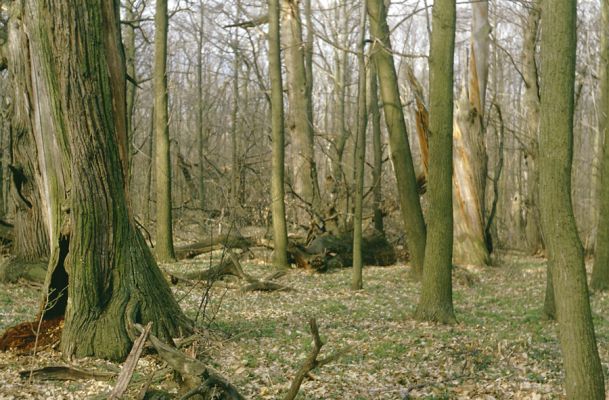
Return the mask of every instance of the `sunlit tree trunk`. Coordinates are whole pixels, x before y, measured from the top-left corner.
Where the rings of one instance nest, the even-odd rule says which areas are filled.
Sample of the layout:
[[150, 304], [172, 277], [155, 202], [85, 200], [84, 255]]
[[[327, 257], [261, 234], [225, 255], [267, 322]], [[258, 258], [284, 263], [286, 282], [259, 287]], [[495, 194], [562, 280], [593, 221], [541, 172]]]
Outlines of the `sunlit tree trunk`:
[[421, 296], [415, 314], [417, 319], [450, 323], [455, 323], [455, 318], [452, 302], [452, 238], [453, 232], [452, 183], [453, 77], [453, 67], [456, 15], [456, 0], [435, 0], [433, 8], [432, 31], [429, 64], [430, 78], [430, 114], [428, 194], [429, 198], [428, 223]]
[[601, 98], [599, 106], [599, 130], [601, 137], [604, 137], [604, 141], [601, 178], [600, 201], [600, 215], [598, 223], [597, 235], [595, 249], [595, 256], [593, 269], [590, 286], [594, 290], [609, 290], [609, 177], [609, 0], [602, 0], [601, 21], [601, 39], [600, 86]]
[[355, 185], [353, 231], [353, 260], [351, 290], [357, 290], [362, 289], [363, 285], [362, 278], [363, 262], [362, 251], [362, 217], [364, 182], [365, 156], [366, 143], [367, 113], [366, 90], [367, 83], [366, 76], [366, 65], [364, 51], [366, 32], [366, 3], [362, 1], [358, 43], [358, 91], [357, 102], [358, 106], [357, 111], [357, 136], [355, 145], [356, 151]]
[[166, 65], [167, 61], [167, 45], [168, 23], [167, 0], [157, 0], [155, 16], [155, 49], [153, 78], [154, 90], [154, 100], [155, 142], [156, 146], [155, 159], [156, 205], [156, 257], [161, 262], [167, 262], [175, 260], [175, 256], [173, 244], [171, 176], [170, 148], [168, 118], [168, 94]]
[[46, 223], [44, 216], [44, 207], [39, 189], [41, 174], [38, 165], [36, 146], [33, 135], [33, 123], [30, 111], [31, 106], [28, 94], [31, 83], [31, 68], [27, 61], [28, 56], [27, 47], [27, 37], [24, 32], [22, 22], [21, 8], [14, 6], [11, 10], [11, 21], [8, 35], [7, 60], [9, 75], [12, 85], [12, 113], [9, 131], [11, 148], [10, 149], [11, 158], [9, 168], [11, 182], [10, 189], [10, 206], [14, 221], [14, 234], [13, 245], [11, 253], [15, 256], [17, 262], [32, 262], [48, 260], [49, 254], [49, 241]]
[[366, 0], [368, 13], [370, 20], [370, 30], [375, 42], [372, 52], [372, 59], [377, 69], [385, 119], [388, 128], [391, 157], [396, 175], [400, 205], [408, 246], [412, 258], [413, 276], [418, 280], [422, 275], [424, 255], [425, 251], [426, 229], [418, 194], [415, 174], [399, 91], [396, 72], [392, 54], [385, 7], [383, 1], [377, 0]]
[[273, 232], [274, 245], [273, 262], [276, 267], [284, 268], [288, 266], [287, 257], [287, 231], [285, 215], [284, 168], [284, 123], [283, 100], [283, 89], [281, 69], [280, 46], [280, 35], [279, 0], [269, 0], [268, 6], [269, 10], [269, 70], [271, 85], [271, 114], [272, 136], [272, 180], [271, 185]]
[[472, 2], [472, 32], [469, 58], [468, 83], [464, 85], [456, 107], [453, 138], [454, 142], [454, 151], [453, 155], [454, 171], [453, 211], [454, 215], [454, 262], [458, 264], [487, 265], [489, 261], [489, 252], [484, 234], [485, 202], [485, 192], [487, 169], [487, 159], [485, 147], [483, 121], [488, 70], [488, 55], [490, 26], [488, 20], [488, 1]]
[[559, 340], [563, 356], [567, 399], [605, 399], [603, 372], [597, 349], [589, 301], [582, 247], [576, 227], [571, 198], [571, 168], [573, 156], [573, 127], [576, 50], [576, 0], [557, 0], [543, 10], [543, 27], [541, 35], [541, 69], [543, 78], [541, 86], [540, 153], [540, 191], [542, 226], [549, 257], [549, 264], [554, 288]]
[[22, 49], [28, 56], [24, 59], [32, 73], [20, 79], [32, 79], [27, 94], [32, 100], [29, 110], [41, 174], [39, 186], [47, 225], [51, 253], [46, 285], [50, 302], [46, 304], [45, 318], [66, 314], [61, 347], [66, 356], [92, 356], [120, 360], [126, 357], [132, 344], [131, 324], [153, 322], [153, 331], [165, 340], [190, 330], [190, 323], [182, 313], [135, 224], [132, 212], [128, 207], [126, 185], [126, 164], [123, 159], [126, 131], [126, 83], [118, 17], [118, 1], [47, 0], [20, 3], [24, 31], [28, 33], [28, 40]]

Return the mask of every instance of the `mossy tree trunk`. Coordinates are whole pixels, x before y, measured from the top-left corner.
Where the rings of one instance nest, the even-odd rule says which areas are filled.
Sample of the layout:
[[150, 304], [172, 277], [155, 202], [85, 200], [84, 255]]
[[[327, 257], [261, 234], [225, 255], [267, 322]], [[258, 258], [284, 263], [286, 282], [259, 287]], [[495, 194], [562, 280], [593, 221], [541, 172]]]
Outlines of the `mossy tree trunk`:
[[274, 245], [273, 262], [276, 267], [284, 268], [288, 267], [287, 256], [287, 231], [285, 214], [284, 163], [285, 158], [284, 147], [284, 122], [283, 99], [283, 87], [281, 69], [280, 46], [280, 19], [279, 15], [280, 9], [279, 0], [269, 0], [268, 4], [269, 10], [269, 69], [271, 85], [272, 151], [272, 180], [271, 184], [273, 232]]
[[413, 275], [416, 279], [420, 279], [422, 275], [426, 235], [426, 229], [418, 193], [415, 172], [411, 154], [400, 96], [396, 72], [392, 54], [389, 29], [386, 19], [386, 10], [383, 0], [366, 0], [368, 15], [370, 19], [370, 30], [374, 43], [371, 55], [377, 70], [385, 120], [388, 128], [391, 157], [396, 175], [401, 212], [408, 245], [412, 258]]
[[568, 399], [605, 399], [603, 373], [597, 349], [589, 301], [582, 246], [577, 232], [571, 198], [571, 169], [573, 154], [573, 127], [576, 50], [576, 0], [555, 0], [550, 7], [544, 7], [542, 12], [541, 55], [542, 64], [540, 138], [540, 191], [542, 227], [547, 247], [552, 280], [554, 288], [559, 341], [561, 346], [565, 371], [565, 386]]
[[453, 119], [453, 67], [456, 15], [456, 0], [435, 0], [433, 7], [432, 31], [429, 63], [430, 79], [430, 114], [428, 195], [429, 199], [428, 222], [421, 296], [415, 314], [417, 319], [447, 323], [455, 323], [452, 299], [452, 251], [453, 229], [452, 186], [452, 141]]
[[168, 120], [168, 92], [166, 63], [167, 65], [167, 45], [168, 23], [167, 0], [157, 0], [155, 15], [155, 48], [153, 77], [154, 93], [154, 132], [156, 149], [155, 156], [156, 202], [156, 257], [161, 262], [175, 261], [175, 256], [173, 243], [171, 177], [170, 146]]
[[602, 7], [601, 16], [602, 20], [601, 27], [602, 31], [601, 38], [601, 53], [600, 72], [601, 80], [600, 85], [601, 93], [599, 123], [599, 130], [604, 138], [603, 157], [602, 166], [600, 202], [600, 215], [598, 223], [597, 236], [595, 248], [595, 257], [590, 286], [593, 290], [604, 291], [609, 290], [609, 229], [607, 228], [609, 225], [609, 0], [602, 0]]
[[125, 67], [120, 40], [118, 1], [47, 0], [20, 3], [24, 32], [28, 32], [28, 41], [22, 44], [30, 74], [19, 79], [32, 79], [27, 95], [34, 100], [29, 105], [41, 176], [40, 187], [48, 229], [51, 254], [46, 284], [51, 302], [46, 305], [45, 317], [66, 313], [61, 348], [66, 356], [93, 356], [118, 360], [124, 359], [131, 348], [133, 335], [130, 324], [154, 322], [153, 330], [165, 340], [190, 330], [190, 322], [182, 313], [135, 224], [127, 202], [126, 165], [123, 160], [126, 130], [126, 90]]

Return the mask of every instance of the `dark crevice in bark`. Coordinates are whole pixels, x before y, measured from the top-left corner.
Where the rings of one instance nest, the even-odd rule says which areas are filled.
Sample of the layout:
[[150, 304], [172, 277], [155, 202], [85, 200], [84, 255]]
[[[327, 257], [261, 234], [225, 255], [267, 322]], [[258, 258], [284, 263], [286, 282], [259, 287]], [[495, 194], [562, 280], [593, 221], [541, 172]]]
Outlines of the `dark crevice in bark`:
[[62, 316], [64, 316], [67, 305], [68, 295], [68, 275], [65, 268], [65, 261], [69, 251], [69, 236], [65, 235], [61, 235], [59, 241], [59, 253], [57, 266], [55, 268], [51, 277], [51, 282], [49, 286], [48, 297], [48, 301], [46, 302], [43, 319], [47, 320]]
[[13, 166], [14, 165], [9, 165], [8, 167], [11, 172], [12, 179], [16, 192], [20, 198], [27, 207], [31, 209], [33, 207], [31, 202], [25, 197], [22, 191], [23, 186], [27, 183], [28, 180], [22, 168]]

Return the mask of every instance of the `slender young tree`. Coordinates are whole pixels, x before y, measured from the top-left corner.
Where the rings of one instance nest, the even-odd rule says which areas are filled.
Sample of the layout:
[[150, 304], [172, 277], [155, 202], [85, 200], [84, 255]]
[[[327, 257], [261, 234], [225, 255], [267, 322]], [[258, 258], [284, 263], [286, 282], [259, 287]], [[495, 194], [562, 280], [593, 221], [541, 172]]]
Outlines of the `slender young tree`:
[[156, 150], [155, 159], [156, 201], [156, 256], [159, 262], [167, 262], [175, 260], [175, 256], [173, 243], [172, 212], [171, 177], [170, 147], [168, 119], [168, 95], [166, 66], [167, 62], [167, 45], [168, 23], [167, 0], [157, 0], [155, 14], [155, 49], [153, 78], [154, 92], [154, 129]]
[[370, 19], [370, 31], [374, 39], [374, 43], [371, 55], [377, 69], [385, 119], [388, 128], [391, 157], [396, 175], [401, 212], [409, 249], [412, 256], [412, 271], [415, 279], [420, 279], [422, 275], [426, 235], [426, 229], [418, 194], [416, 179], [402, 106], [395, 67], [392, 54], [389, 28], [387, 24], [385, 6], [383, 0], [366, 0], [368, 15]]
[[123, 160], [126, 132], [126, 89], [125, 66], [120, 40], [119, 1], [46, 0], [16, 3], [28, 40], [18, 44], [22, 69], [19, 78], [27, 82], [28, 98], [37, 100], [30, 103], [33, 134], [39, 156], [40, 183], [39, 188], [43, 202], [51, 253], [45, 288], [51, 301], [46, 305], [45, 318], [65, 314], [61, 346], [65, 356], [91, 356], [120, 360], [126, 357], [132, 345], [132, 323], [154, 322], [153, 331], [165, 340], [190, 330], [190, 322], [182, 313], [144, 240], [135, 225], [133, 214], [128, 206], [126, 189], [127, 175]]
[[359, 290], [363, 288], [362, 273], [363, 268], [362, 245], [362, 220], [364, 181], [367, 117], [366, 87], [367, 83], [366, 65], [364, 52], [365, 48], [366, 22], [366, 2], [361, 3], [360, 30], [358, 40], [358, 85], [357, 132], [357, 136], [355, 145], [356, 149], [355, 189], [353, 229], [353, 262], [351, 290]]
[[543, 7], [541, 42], [541, 68], [543, 79], [541, 83], [540, 154], [540, 191], [542, 228], [548, 251], [550, 268], [554, 287], [558, 330], [565, 371], [565, 386], [568, 399], [605, 399], [603, 373], [597, 349], [589, 302], [582, 246], [577, 232], [571, 198], [571, 167], [573, 156], [573, 127], [576, 48], [576, 0], [555, 0], [550, 7]]
[[199, 206], [201, 210], [207, 209], [205, 170], [205, 151], [206, 137], [203, 118], [204, 114], [203, 78], [203, 50], [204, 28], [204, 7], [203, 0], [199, 1], [199, 23], [197, 27], [197, 63], [196, 67], [197, 91], [197, 117], [196, 122], [198, 143], [199, 175]]
[[288, 267], [287, 254], [287, 231], [285, 215], [284, 166], [285, 153], [284, 146], [284, 122], [283, 99], [283, 88], [281, 70], [280, 47], [280, 37], [279, 0], [269, 0], [268, 6], [269, 10], [269, 69], [271, 85], [272, 151], [272, 178], [271, 187], [274, 249], [273, 264], [278, 267], [283, 268]]
[[599, 123], [599, 131], [604, 140], [600, 196], [600, 212], [595, 249], [595, 256], [593, 270], [590, 284], [592, 289], [598, 291], [604, 291], [609, 290], [609, 229], [605, 228], [609, 225], [609, 0], [602, 0], [601, 19], [601, 26], [602, 32], [601, 36], [600, 89], [601, 93]]
[[383, 213], [381, 208], [382, 200], [382, 157], [383, 153], [382, 149], [381, 130], [381, 117], [378, 102], [378, 88], [376, 68], [373, 62], [369, 62], [369, 89], [368, 93], [369, 107], [369, 111], [371, 119], [373, 147], [373, 192], [374, 214], [374, 224], [375, 230], [384, 235]]
[[416, 319], [451, 323], [456, 322], [452, 301], [452, 253], [453, 231], [452, 186], [452, 141], [453, 119], [453, 67], [456, 15], [456, 0], [435, 0], [433, 7], [431, 42], [429, 63], [430, 79], [430, 113], [428, 193], [429, 199], [428, 222], [421, 297], [415, 313]]

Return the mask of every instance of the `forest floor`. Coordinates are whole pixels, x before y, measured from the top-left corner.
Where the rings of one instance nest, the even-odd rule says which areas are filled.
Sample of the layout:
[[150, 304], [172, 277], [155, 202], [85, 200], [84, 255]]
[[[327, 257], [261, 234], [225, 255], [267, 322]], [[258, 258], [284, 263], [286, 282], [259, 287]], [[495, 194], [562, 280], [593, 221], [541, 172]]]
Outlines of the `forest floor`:
[[[544, 320], [541, 310], [544, 295], [545, 263], [542, 259], [505, 256], [498, 259], [496, 267], [455, 272], [454, 303], [459, 324], [444, 326], [414, 321], [412, 315], [418, 299], [420, 285], [408, 280], [408, 266], [368, 267], [364, 270], [364, 290], [356, 293], [349, 290], [350, 270], [337, 270], [322, 275], [293, 270], [277, 281], [297, 290], [271, 293], [240, 291], [243, 282], [236, 280], [219, 281], [210, 289], [203, 284], [182, 283], [172, 287], [183, 308], [205, 332], [189, 351], [225, 375], [249, 399], [279, 399], [285, 392], [312, 345], [307, 321], [314, 316], [325, 344], [321, 357], [348, 347], [350, 351], [337, 360], [317, 370], [303, 383], [298, 399], [560, 399], [563, 395], [561, 362], [555, 323]], [[105, 398], [115, 381], [30, 381], [20, 379], [17, 372], [52, 365], [65, 365], [56, 351], [46, 350], [34, 355], [0, 354], [0, 399], [45, 398], [60, 399]], [[15, 285], [0, 285], [0, 330], [36, 315], [38, 289]], [[128, 397], [136, 399], [145, 381], [165, 390], [177, 390], [165, 365], [151, 354], [141, 358]], [[591, 297], [599, 350], [606, 376], [609, 363], [609, 296], [602, 294]], [[242, 261], [245, 271], [257, 277], [270, 275], [266, 256]], [[209, 258], [162, 266], [167, 272], [178, 273], [205, 268], [210, 262]], [[103, 361], [87, 359], [71, 362], [83, 368], [104, 371], [118, 371], [122, 366]]]

